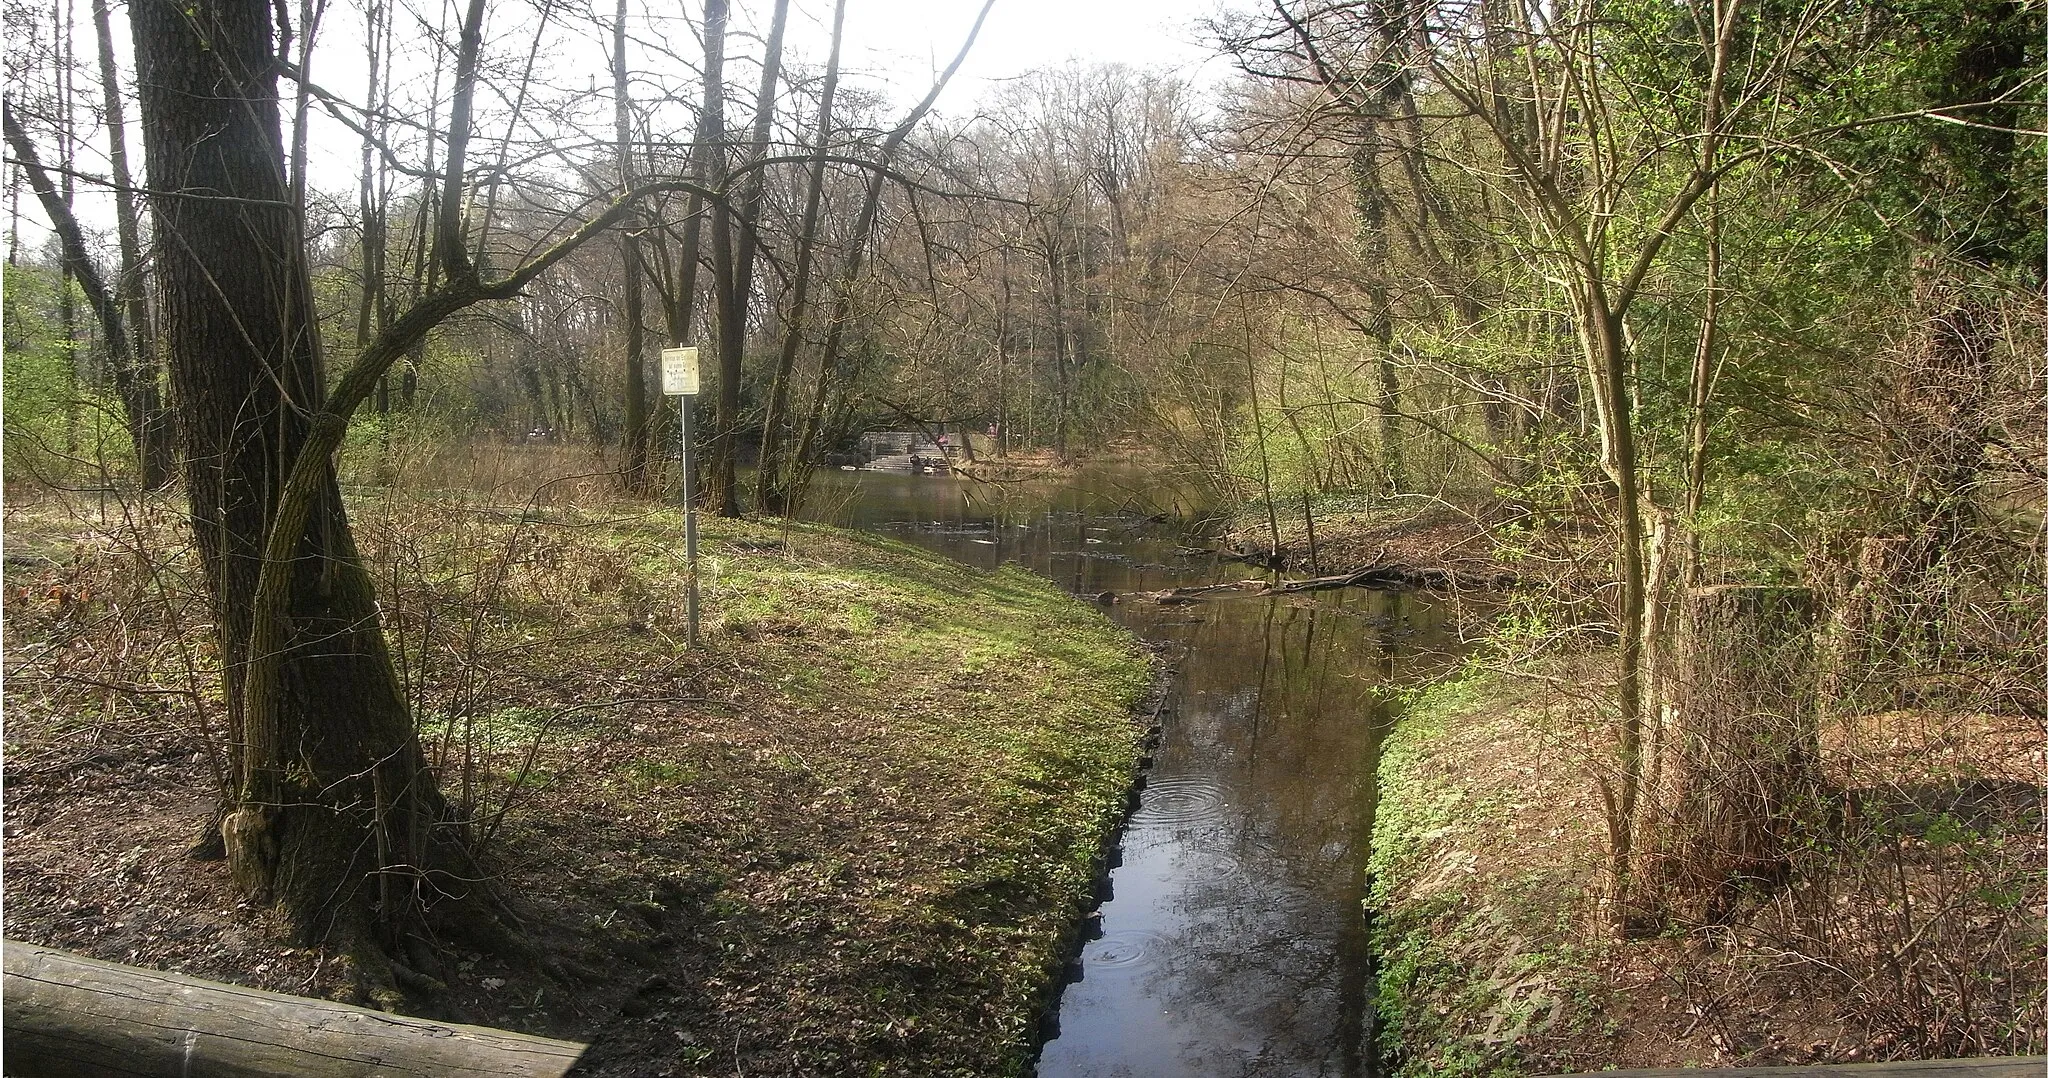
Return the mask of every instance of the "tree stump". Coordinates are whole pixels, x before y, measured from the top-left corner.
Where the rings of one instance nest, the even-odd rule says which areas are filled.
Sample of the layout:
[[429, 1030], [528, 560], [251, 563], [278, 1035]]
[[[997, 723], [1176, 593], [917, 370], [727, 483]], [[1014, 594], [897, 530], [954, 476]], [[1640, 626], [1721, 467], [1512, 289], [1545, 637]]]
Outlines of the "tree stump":
[[1831, 602], [1832, 614], [1820, 645], [1818, 698], [1829, 707], [1854, 706], [1881, 677], [1872, 678], [1872, 669], [1895, 666], [1901, 627], [1912, 619], [1900, 601], [1913, 593], [1901, 583], [1909, 553], [1909, 540], [1895, 537], [1872, 536], [1861, 538], [1854, 567], [1845, 566]]
[[1816, 791], [1818, 743], [1814, 690], [1813, 600], [1805, 588], [1723, 585], [1693, 590], [1683, 601], [1680, 674], [1674, 687], [1676, 728], [1670, 740], [1671, 796], [1653, 821], [1647, 879], [1670, 913], [1693, 922], [1725, 922], [1742, 894], [1781, 883], [1786, 873], [1790, 838]]

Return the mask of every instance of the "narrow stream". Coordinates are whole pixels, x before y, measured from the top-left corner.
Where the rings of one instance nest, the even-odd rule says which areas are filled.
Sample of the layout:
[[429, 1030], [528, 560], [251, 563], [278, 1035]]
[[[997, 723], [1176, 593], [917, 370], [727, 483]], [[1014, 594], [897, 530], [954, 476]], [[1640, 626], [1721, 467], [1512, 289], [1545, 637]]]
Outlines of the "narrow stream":
[[[1371, 985], [1361, 898], [1375, 793], [1372, 778], [1389, 713], [1376, 688], [1415, 685], [1445, 671], [1457, 646], [1449, 608], [1424, 596], [1345, 589], [1269, 598], [1238, 594], [1178, 607], [1132, 598], [1107, 607], [1113, 618], [1162, 648], [1176, 675], [1156, 757], [1124, 836], [1099, 919], [1060, 999], [1054, 1032], [1038, 1063], [1043, 1078], [1373, 1075]], [[819, 474], [811, 515], [837, 524], [886, 533], [976, 565], [1023, 564], [1084, 595], [1146, 591], [1259, 576], [1258, 569], [1190, 551], [1188, 502], [1137, 470], [1102, 467], [1054, 482], [988, 484], [950, 477], [831, 471]]]

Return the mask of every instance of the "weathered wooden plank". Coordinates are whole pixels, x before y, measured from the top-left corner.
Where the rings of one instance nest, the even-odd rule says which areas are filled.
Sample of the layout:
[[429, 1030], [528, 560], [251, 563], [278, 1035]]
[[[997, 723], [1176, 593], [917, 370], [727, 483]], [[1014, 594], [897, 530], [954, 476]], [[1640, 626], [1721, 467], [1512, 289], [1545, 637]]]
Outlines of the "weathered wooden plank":
[[378, 1075], [467, 1078], [560, 1078], [576, 1061], [586, 1046], [500, 1030], [405, 1017], [327, 1001], [286, 995], [94, 960], [56, 949], [4, 940], [4, 1071], [11, 1078], [68, 1078], [97, 1075], [157, 1078], [273, 1078], [277, 1076], [332, 1078]]
[[2048, 1056], [2026, 1056], [1902, 1061], [1854, 1064], [1726, 1068], [1669, 1068], [1601, 1071], [1585, 1076], [1551, 1075], [1542, 1078], [2048, 1078]]

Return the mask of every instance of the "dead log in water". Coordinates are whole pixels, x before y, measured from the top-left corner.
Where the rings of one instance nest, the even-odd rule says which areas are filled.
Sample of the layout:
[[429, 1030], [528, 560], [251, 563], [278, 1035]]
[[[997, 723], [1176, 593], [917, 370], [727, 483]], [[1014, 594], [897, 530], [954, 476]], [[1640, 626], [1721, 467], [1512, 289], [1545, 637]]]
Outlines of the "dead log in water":
[[1265, 589], [1265, 594], [1284, 594], [1358, 586], [1365, 587], [1390, 587], [1408, 585], [1416, 575], [1415, 571], [1395, 566], [1386, 566], [1375, 564], [1349, 573], [1296, 580], [1274, 582]]
[[558, 1078], [573, 1066], [586, 1046], [488, 1028], [431, 1021], [116, 964], [10, 940], [4, 942], [4, 1069], [9, 1078], [68, 1078], [88, 1076], [188, 1076], [340, 1078], [375, 1075], [468, 1076], [475, 1078]]
[[1178, 587], [1156, 592], [1138, 593], [1138, 597], [1145, 598], [1164, 605], [1178, 605], [1191, 603], [1221, 592], [1249, 593], [1260, 594], [1269, 586], [1269, 582], [1261, 580], [1240, 580], [1242, 581], [1214, 583], [1205, 585]]
[[1418, 569], [1397, 565], [1375, 564], [1347, 573], [1292, 580], [1245, 580], [1175, 588], [1136, 595], [1164, 605], [1188, 604], [1224, 592], [1262, 596], [1285, 595], [1319, 590], [1360, 587], [1388, 590], [1407, 588], [1446, 588], [1459, 587], [1498, 588], [1510, 585], [1514, 580], [1506, 575], [1473, 577], [1441, 569]]

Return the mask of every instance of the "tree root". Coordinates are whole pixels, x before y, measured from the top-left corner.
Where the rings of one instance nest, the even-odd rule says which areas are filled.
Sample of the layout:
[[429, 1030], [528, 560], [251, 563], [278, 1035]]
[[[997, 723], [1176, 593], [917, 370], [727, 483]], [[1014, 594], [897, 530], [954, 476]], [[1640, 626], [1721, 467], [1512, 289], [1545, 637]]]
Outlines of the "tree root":
[[388, 1013], [398, 1013], [407, 1008], [408, 998], [399, 986], [397, 974], [389, 955], [358, 927], [346, 931], [344, 938], [330, 941], [341, 956], [341, 961], [349, 977], [350, 985], [362, 1005], [372, 1006]]
[[213, 862], [226, 859], [227, 854], [225, 842], [221, 829], [225, 814], [216, 810], [207, 820], [185, 851], [188, 858], [202, 862]]

